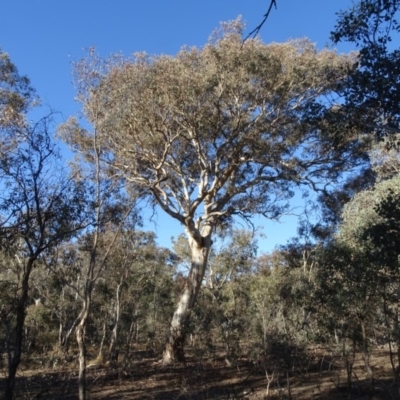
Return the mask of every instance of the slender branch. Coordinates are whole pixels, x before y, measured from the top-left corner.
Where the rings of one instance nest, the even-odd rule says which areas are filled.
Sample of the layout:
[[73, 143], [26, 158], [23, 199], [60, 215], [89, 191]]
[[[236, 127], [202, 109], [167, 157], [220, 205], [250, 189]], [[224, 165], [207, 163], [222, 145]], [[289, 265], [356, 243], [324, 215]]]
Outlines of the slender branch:
[[256, 37], [267, 20], [271, 11], [274, 5], [276, 10], [277, 8], [276, 0], [271, 0], [270, 3], [268, 10], [264, 16], [264, 17], [261, 23], [252, 31], [251, 31], [243, 41], [243, 44], [249, 37], [253, 36], [253, 38]]

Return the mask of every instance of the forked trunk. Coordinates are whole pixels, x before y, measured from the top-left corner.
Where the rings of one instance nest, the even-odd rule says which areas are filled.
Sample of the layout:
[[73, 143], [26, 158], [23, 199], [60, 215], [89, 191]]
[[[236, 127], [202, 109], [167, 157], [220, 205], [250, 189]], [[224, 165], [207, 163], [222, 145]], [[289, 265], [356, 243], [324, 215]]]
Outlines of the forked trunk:
[[186, 333], [186, 327], [192, 310], [197, 298], [205, 272], [208, 260], [208, 256], [211, 245], [211, 239], [209, 235], [208, 237], [198, 241], [189, 238], [192, 259], [190, 271], [171, 323], [168, 339], [163, 355], [163, 364], [167, 364], [175, 361], [184, 362], [184, 348]]

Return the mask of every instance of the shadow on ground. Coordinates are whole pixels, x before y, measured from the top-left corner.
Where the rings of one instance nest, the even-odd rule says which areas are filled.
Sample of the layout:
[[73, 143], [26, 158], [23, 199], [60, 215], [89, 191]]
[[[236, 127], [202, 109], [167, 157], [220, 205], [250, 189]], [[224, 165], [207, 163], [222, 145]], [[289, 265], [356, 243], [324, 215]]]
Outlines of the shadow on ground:
[[[89, 399], [139, 399], [170, 400], [243, 399], [253, 400], [266, 399], [320, 400], [353, 399], [372, 399], [377, 400], [400, 399], [399, 389], [388, 376], [382, 373], [371, 388], [366, 380], [361, 379], [361, 369], [350, 393], [341, 370], [318, 364], [312, 365], [307, 372], [298, 373], [294, 371], [291, 375], [275, 378], [268, 389], [266, 376], [262, 369], [245, 360], [240, 360], [233, 366], [227, 367], [223, 358], [212, 360], [190, 360], [185, 364], [166, 366], [159, 365], [155, 358], [136, 360], [130, 368], [100, 368], [88, 370], [87, 386]], [[77, 372], [70, 367], [56, 372], [46, 371], [25, 371], [18, 376], [16, 398], [21, 400], [30, 399], [77, 399]], [[4, 392], [4, 379], [0, 380], [0, 393]], [[369, 392], [372, 387], [373, 393]]]

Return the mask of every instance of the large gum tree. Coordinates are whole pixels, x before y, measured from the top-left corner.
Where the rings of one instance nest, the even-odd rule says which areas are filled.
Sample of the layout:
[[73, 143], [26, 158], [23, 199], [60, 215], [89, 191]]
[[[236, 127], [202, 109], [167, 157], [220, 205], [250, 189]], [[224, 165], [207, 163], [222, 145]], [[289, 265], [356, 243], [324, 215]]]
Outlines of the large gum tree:
[[[102, 147], [102, 159], [110, 165], [110, 171], [118, 171], [129, 183], [141, 188], [170, 216], [180, 222], [185, 228], [191, 250], [192, 264], [173, 317], [163, 358], [164, 363], [184, 359], [185, 327], [204, 277], [213, 234], [220, 223], [232, 223], [235, 215], [247, 218], [255, 214], [261, 214], [268, 218], [275, 218], [282, 212], [295, 187], [306, 185], [316, 188], [338, 178], [343, 171], [354, 165], [361, 144], [355, 132], [348, 132], [329, 104], [355, 63], [353, 57], [326, 50], [318, 51], [314, 45], [305, 39], [267, 45], [258, 39], [242, 41], [243, 24], [238, 20], [222, 25], [202, 48], [184, 48], [175, 56], [150, 56], [141, 53], [125, 60], [115, 58], [101, 61], [91, 57], [77, 64], [75, 69], [78, 94], [86, 119], [91, 122]], [[64, 130], [67, 140], [84, 152], [93, 132], [81, 127], [76, 119], [70, 119]]]

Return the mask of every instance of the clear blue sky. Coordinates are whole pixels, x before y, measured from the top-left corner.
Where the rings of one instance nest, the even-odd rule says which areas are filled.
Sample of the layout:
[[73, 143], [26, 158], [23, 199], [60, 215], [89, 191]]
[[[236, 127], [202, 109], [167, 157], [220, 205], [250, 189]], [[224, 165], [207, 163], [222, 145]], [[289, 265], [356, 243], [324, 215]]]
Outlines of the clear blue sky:
[[[269, 5], [270, 0], [4, 0], [0, 1], [0, 47], [9, 54], [21, 73], [29, 76], [43, 102], [67, 117], [78, 110], [78, 106], [74, 101], [74, 91], [71, 81], [71, 61], [75, 61], [84, 56], [84, 48], [94, 45], [102, 56], [118, 52], [128, 55], [139, 50], [154, 54], [174, 54], [184, 45], [203, 46], [212, 31], [222, 21], [232, 20], [241, 14], [250, 32], [259, 24]], [[333, 29], [336, 18], [335, 13], [352, 5], [352, 0], [277, 0], [277, 10], [273, 9], [268, 20], [262, 29], [261, 36], [265, 42], [281, 42], [291, 38], [308, 37], [320, 47], [329, 44], [329, 33]], [[296, 234], [296, 224], [293, 219], [283, 219], [280, 224], [257, 220], [256, 225], [264, 225], [267, 238], [260, 243], [260, 251], [268, 251], [277, 244], [284, 244], [286, 239]], [[149, 229], [156, 229], [160, 245], [169, 246], [169, 238], [183, 232], [181, 227], [159, 211], [157, 228], [150, 224]], [[349, 46], [341, 46], [339, 51], [349, 51]]]

